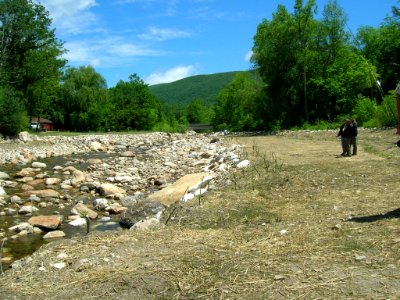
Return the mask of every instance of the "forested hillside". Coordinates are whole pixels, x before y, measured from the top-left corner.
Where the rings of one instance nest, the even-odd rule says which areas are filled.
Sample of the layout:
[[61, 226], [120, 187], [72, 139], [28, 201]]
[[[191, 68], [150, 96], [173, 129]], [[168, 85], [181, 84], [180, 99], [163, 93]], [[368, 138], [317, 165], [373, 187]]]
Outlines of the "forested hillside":
[[233, 80], [236, 74], [243, 73], [240, 71], [235, 72], [228, 72], [205, 75], [198, 75], [185, 78], [174, 82], [154, 85], [150, 86], [150, 91], [166, 104], [188, 105], [191, 101], [202, 99], [206, 104], [210, 105], [215, 104], [217, 96], [223, 88], [227, 87], [229, 83]]

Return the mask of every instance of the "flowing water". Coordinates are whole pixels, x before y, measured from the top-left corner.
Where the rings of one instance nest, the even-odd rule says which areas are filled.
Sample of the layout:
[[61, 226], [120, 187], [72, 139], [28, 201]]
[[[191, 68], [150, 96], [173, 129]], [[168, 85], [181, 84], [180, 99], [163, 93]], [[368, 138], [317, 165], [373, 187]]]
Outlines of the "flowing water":
[[[0, 216], [0, 232], [5, 233], [5, 237], [0, 240], [0, 247], [4, 239], [2, 255], [0, 254], [3, 259], [2, 266], [4, 271], [8, 268], [12, 262], [31, 254], [41, 247], [46, 242], [42, 238], [43, 234], [31, 234], [20, 236], [14, 239], [10, 238], [10, 234], [8, 228], [27, 221], [32, 216], [15, 214], [16, 215], [8, 215]], [[47, 168], [42, 170], [41, 173], [47, 172], [48, 174], [52, 174], [54, 166], [60, 166], [71, 165], [80, 170], [85, 171], [88, 166], [86, 162], [88, 159], [97, 158], [104, 160], [111, 160], [115, 158], [117, 154], [113, 153], [96, 152], [94, 153], [85, 153], [66, 156], [59, 156], [39, 160], [47, 165]], [[70, 238], [77, 235], [84, 235], [88, 232], [86, 227], [76, 227], [68, 224], [68, 217], [75, 201], [69, 201], [61, 207], [56, 204], [51, 204], [44, 208], [40, 208], [34, 215], [48, 215], [59, 214], [64, 216], [64, 221], [57, 230], [61, 230], [66, 234], [66, 238]], [[101, 216], [99, 213], [99, 218], [90, 222], [89, 230], [92, 231], [122, 230], [119, 224], [119, 216]], [[68, 192], [72, 199], [80, 199], [84, 200], [84, 204], [90, 206], [93, 199], [93, 195], [87, 194], [82, 194], [77, 188]], [[28, 167], [28, 165], [19, 166], [13, 165], [2, 165], [0, 170], [9, 174], [11, 178], [22, 169]], [[14, 188], [4, 188], [9, 196], [20, 192], [20, 184]], [[61, 199], [60, 203], [64, 203]], [[36, 187], [39, 189], [43, 187]]]

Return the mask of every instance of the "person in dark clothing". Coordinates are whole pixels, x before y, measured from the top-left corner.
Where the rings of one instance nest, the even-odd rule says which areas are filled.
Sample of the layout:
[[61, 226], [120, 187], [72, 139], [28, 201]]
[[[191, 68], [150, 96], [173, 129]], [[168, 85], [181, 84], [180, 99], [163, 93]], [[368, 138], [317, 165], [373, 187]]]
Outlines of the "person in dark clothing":
[[353, 131], [351, 124], [351, 120], [347, 119], [346, 119], [344, 123], [341, 126], [337, 135], [339, 137], [340, 135], [341, 139], [342, 151], [341, 155], [344, 156], [351, 156], [350, 151], [350, 147], [352, 131]]
[[352, 124], [351, 125], [351, 129], [350, 145], [350, 151], [352, 147], [352, 155], [357, 155], [357, 140], [358, 130], [357, 123], [355, 119], [351, 120]]

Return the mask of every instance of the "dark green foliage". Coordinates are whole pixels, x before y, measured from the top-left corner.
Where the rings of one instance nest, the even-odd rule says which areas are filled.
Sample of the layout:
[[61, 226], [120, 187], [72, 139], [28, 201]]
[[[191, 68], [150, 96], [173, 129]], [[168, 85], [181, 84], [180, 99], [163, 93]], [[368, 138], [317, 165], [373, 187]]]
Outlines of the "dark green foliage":
[[109, 112], [108, 96], [105, 79], [90, 66], [85, 67], [71, 68], [67, 69], [63, 79], [63, 83], [60, 90], [60, 97], [58, 101], [58, 111], [64, 118], [56, 119], [60, 114], [54, 116], [55, 121], [59, 123], [59, 126], [65, 129], [76, 131], [93, 131], [101, 129], [99, 128], [107, 129], [107, 121], [106, 117]]
[[215, 114], [212, 123], [215, 129], [220, 130], [227, 129], [233, 131], [248, 131], [258, 129], [262, 126], [261, 122], [262, 118], [260, 114], [263, 110], [262, 106], [263, 104], [261, 96], [262, 88], [262, 83], [250, 75], [250, 73], [238, 73], [228, 87], [221, 91], [221, 92], [218, 96], [218, 101], [213, 109]]
[[358, 99], [357, 103], [354, 108], [353, 113], [354, 116], [357, 121], [358, 125], [362, 126], [367, 122], [372, 119], [376, 117], [378, 106], [376, 102], [368, 98], [364, 97], [359, 99]]
[[[398, 18], [392, 17], [386, 19], [381, 26], [377, 29], [370, 27], [364, 27], [359, 30], [358, 37], [359, 42], [357, 45], [360, 52], [366, 59], [370, 60], [373, 65], [377, 67], [377, 71], [380, 75], [379, 79], [381, 83], [383, 93], [387, 93], [391, 90], [395, 89], [396, 85], [400, 80], [400, 23]], [[378, 93], [379, 99], [381, 100], [382, 95]]]
[[6, 88], [2, 89], [0, 86], [0, 134], [5, 136], [12, 137], [16, 136], [20, 132], [25, 130], [28, 126], [28, 119], [25, 108], [23, 102], [22, 92], [16, 92], [10, 88]]
[[64, 51], [62, 44], [55, 36], [54, 29], [50, 29], [51, 24], [51, 20], [48, 13], [42, 5], [38, 4], [31, 0], [5, 0], [0, 2], [0, 75], [2, 85], [12, 85], [15, 90], [26, 92], [30, 85], [47, 78], [57, 77], [60, 73], [60, 69], [65, 65], [65, 61], [59, 57]]
[[377, 114], [377, 118], [379, 122], [380, 126], [395, 126], [397, 123], [397, 114], [396, 103], [396, 99], [394, 95], [388, 95], [390, 96], [385, 96], [381, 104], [378, 108]]
[[356, 103], [358, 95], [375, 84], [373, 78], [377, 76], [367, 60], [355, 52], [345, 31], [346, 17], [336, 1], [332, 0], [324, 8], [322, 20], [313, 19], [316, 12], [315, 1], [311, 0], [304, 4], [302, 0], [296, 0], [294, 13], [289, 13], [285, 7], [280, 4], [271, 21], [265, 20], [259, 25], [254, 40], [253, 55], [252, 59], [266, 85], [266, 93], [265, 97], [269, 113], [265, 115], [264, 122], [276, 127], [287, 128], [309, 122], [313, 123], [319, 120], [332, 119], [339, 115], [352, 110]]
[[215, 104], [217, 96], [221, 90], [227, 86], [233, 79], [238, 72], [226, 72], [224, 73], [219, 73], [207, 75], [200, 75], [188, 77], [174, 82], [162, 84], [153, 85], [149, 87], [152, 93], [160, 99], [166, 104], [182, 105], [185, 106], [195, 100], [202, 99], [207, 106]]
[[186, 108], [186, 118], [189, 123], [194, 124], [192, 123], [208, 124], [210, 123], [213, 117], [213, 110], [209, 107], [207, 106], [203, 100], [199, 99], [191, 102], [190, 102]]
[[[4, 87], [8, 90], [14, 90], [13, 98], [23, 102], [24, 110], [32, 117], [41, 117], [46, 116], [51, 112], [52, 102], [56, 97], [61, 71], [66, 62], [60, 57], [64, 53], [63, 44], [55, 37], [55, 29], [51, 29], [51, 20], [48, 13], [43, 6], [32, 0], [4, 0], [0, 2], [0, 85]], [[21, 103], [17, 103], [14, 108], [19, 107], [18, 110], [22, 109]], [[18, 128], [25, 127], [21, 124]], [[1, 126], [8, 126], [6, 123]]]
[[159, 101], [150, 91], [148, 85], [143, 82], [135, 73], [130, 78], [129, 82], [119, 81], [115, 87], [110, 90], [110, 97], [112, 105], [115, 109], [111, 112], [112, 116], [112, 130], [118, 130], [135, 129], [148, 130], [152, 129], [160, 119], [160, 111], [161, 105]]

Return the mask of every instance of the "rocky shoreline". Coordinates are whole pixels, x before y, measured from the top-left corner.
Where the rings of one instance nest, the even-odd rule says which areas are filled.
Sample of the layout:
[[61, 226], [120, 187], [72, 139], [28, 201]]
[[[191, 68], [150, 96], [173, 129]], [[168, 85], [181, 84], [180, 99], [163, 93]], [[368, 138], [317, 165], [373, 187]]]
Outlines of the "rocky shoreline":
[[[111, 223], [116, 220], [124, 227], [134, 229], [146, 229], [161, 225], [159, 220], [164, 210], [171, 205], [180, 201], [187, 201], [205, 192], [215, 186], [215, 181], [221, 178], [233, 168], [246, 166], [247, 162], [240, 162], [239, 155], [240, 149], [239, 145], [228, 145], [224, 140], [224, 136], [217, 134], [207, 135], [190, 132], [183, 134], [151, 133], [145, 134], [118, 134], [67, 136], [35, 136], [25, 132], [20, 134], [18, 140], [0, 140], [0, 218], [16, 216], [19, 223], [0, 230], [0, 239], [18, 239], [23, 236], [38, 235], [47, 240], [66, 236], [62, 229], [68, 226], [88, 226], [90, 220], [100, 220]], [[63, 165], [50, 166], [42, 161], [61, 156], [68, 157]], [[6, 166], [15, 166], [15, 171], [3, 172]], [[14, 261], [12, 256], [6, 257], [2, 259], [5, 263]], [[12, 267], [18, 267], [22, 261], [15, 261]], [[83, 159], [79, 154], [89, 154]]]

